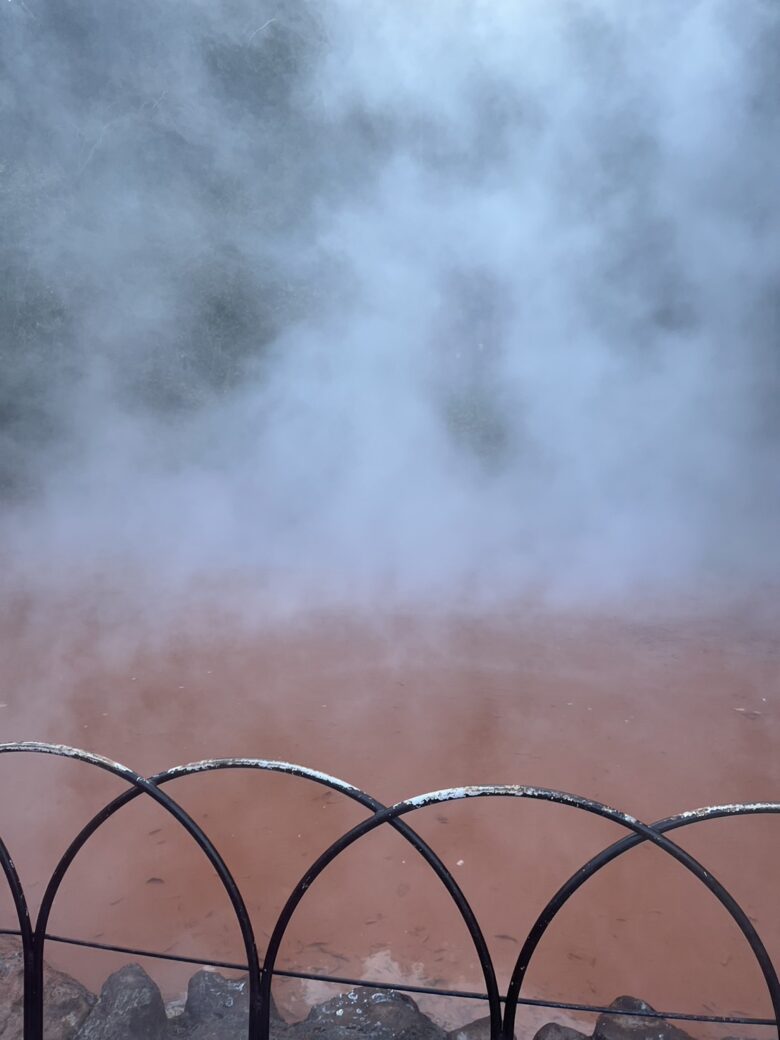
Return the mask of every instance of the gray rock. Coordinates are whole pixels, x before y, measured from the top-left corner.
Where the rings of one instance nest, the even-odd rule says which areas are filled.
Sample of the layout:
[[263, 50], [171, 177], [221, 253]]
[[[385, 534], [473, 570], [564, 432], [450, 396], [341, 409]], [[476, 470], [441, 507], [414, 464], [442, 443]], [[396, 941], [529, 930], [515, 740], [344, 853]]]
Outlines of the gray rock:
[[[628, 1015], [611, 1015], [603, 1014], [598, 1017], [592, 1040], [691, 1040], [690, 1035], [659, 1017], [636, 1017]], [[654, 1008], [640, 999], [628, 996], [622, 996], [613, 1001], [609, 1008], [624, 1011], [640, 1011], [655, 1014]]]
[[490, 1040], [490, 1017], [486, 1016], [448, 1032], [447, 1040]]
[[490, 1016], [486, 1016], [465, 1025], [452, 1030], [447, 1034], [447, 1040], [490, 1040], [491, 1033], [490, 1028]]
[[[490, 1017], [486, 1016], [461, 1027], [453, 1030], [447, 1035], [447, 1040], [490, 1040]], [[586, 1035], [557, 1023], [545, 1023], [534, 1036], [534, 1040], [591, 1040]]]
[[133, 964], [123, 967], [108, 978], [103, 986], [97, 1003], [77, 1035], [77, 1040], [164, 1040], [167, 1033], [168, 1022], [162, 997], [159, 988], [139, 965]]
[[448, 1033], [447, 1040], [490, 1040], [490, 1017], [486, 1016], [458, 1028], [454, 1029]]
[[[90, 1013], [96, 999], [85, 987], [67, 975], [47, 966], [44, 979], [44, 1040], [71, 1040]], [[0, 938], [0, 1039], [5, 1040], [21, 1040], [23, 1032], [23, 961], [20, 941], [12, 937]]]
[[[248, 984], [246, 976], [236, 980], [231, 980], [216, 972], [203, 970], [192, 976], [189, 982], [184, 1012], [170, 1021], [171, 1038], [186, 1040], [245, 1040], [248, 1034], [249, 1001], [248, 996]], [[287, 1029], [272, 1000], [271, 1011], [271, 1036], [281, 1036]]]
[[582, 1033], [574, 1029], [555, 1022], [550, 1022], [541, 1027], [535, 1035], [534, 1040], [588, 1040], [587, 1034]]
[[420, 1011], [416, 1003], [406, 995], [393, 991], [359, 988], [313, 1007], [305, 1020], [289, 1028], [289, 1040], [353, 1040], [360, 1037], [369, 1037], [373, 1040], [446, 1040], [447, 1033]]

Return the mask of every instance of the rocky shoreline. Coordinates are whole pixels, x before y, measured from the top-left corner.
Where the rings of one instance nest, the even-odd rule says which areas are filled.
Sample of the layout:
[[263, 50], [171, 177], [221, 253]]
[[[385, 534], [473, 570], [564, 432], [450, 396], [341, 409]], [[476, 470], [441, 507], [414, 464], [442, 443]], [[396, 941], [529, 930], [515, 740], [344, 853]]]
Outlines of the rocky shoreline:
[[[199, 970], [190, 979], [184, 1004], [166, 1006], [158, 986], [138, 964], [128, 964], [109, 976], [97, 997], [71, 976], [47, 966], [45, 978], [45, 1040], [243, 1040], [247, 1035], [248, 1011], [248, 987], [245, 979], [231, 980], [212, 970]], [[489, 1040], [488, 1018], [482, 1018], [448, 1033], [422, 1012], [408, 995], [394, 991], [359, 988], [313, 1006], [305, 1020], [290, 1025], [272, 1006], [272, 1040]], [[661, 1018], [602, 1013], [590, 1038], [586, 1034], [552, 1021], [537, 1031], [533, 1040], [693, 1040], [689, 1035]], [[23, 969], [20, 943], [6, 938], [0, 942], [0, 1040], [22, 1040], [23, 1004]], [[620, 997], [610, 1006], [617, 1011], [652, 1011], [649, 1005], [633, 997]]]

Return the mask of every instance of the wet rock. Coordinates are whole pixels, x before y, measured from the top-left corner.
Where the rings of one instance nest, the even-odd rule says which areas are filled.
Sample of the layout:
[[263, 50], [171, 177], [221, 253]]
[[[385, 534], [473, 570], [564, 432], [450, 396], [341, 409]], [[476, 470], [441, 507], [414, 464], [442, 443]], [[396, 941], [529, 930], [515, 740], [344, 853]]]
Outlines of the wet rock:
[[[85, 987], [67, 975], [47, 966], [44, 979], [44, 1040], [71, 1040], [90, 1013], [96, 999]], [[23, 961], [20, 941], [9, 937], [0, 940], [0, 1040], [21, 1040], [23, 1032]]]
[[[186, 1001], [182, 1014], [170, 1021], [170, 1032], [173, 1040], [244, 1040], [248, 1036], [249, 988], [246, 976], [236, 980], [229, 979], [217, 972], [203, 970], [192, 976], [189, 982]], [[272, 1001], [271, 1010], [271, 1036], [281, 1036], [287, 1028]]]
[[97, 998], [82, 985], [68, 975], [47, 967], [44, 979], [44, 1040], [71, 1040], [86, 1021], [96, 1003]]
[[[602, 1014], [598, 1018], [592, 1040], [691, 1040], [690, 1035], [659, 1017], [638, 1017], [627, 1015]], [[622, 996], [613, 1001], [609, 1008], [622, 1011], [638, 1011], [655, 1014], [654, 1009], [644, 1001], [630, 996]]]
[[369, 1037], [373, 1040], [446, 1040], [448, 1034], [420, 1011], [416, 1003], [408, 996], [392, 991], [361, 988], [349, 992], [312, 1008], [307, 1018], [289, 1029], [289, 1040], [352, 1040], [359, 1037]]
[[447, 1035], [447, 1040], [490, 1040], [490, 1017], [486, 1016], [451, 1031]]
[[587, 1034], [582, 1033], [574, 1029], [558, 1023], [550, 1022], [541, 1027], [535, 1035], [534, 1040], [588, 1040]]
[[23, 1017], [23, 985], [22, 954], [17, 942], [3, 940], [0, 946], [0, 1039], [5, 1040], [15, 1040], [22, 1037]]
[[451, 1031], [447, 1034], [447, 1040], [490, 1040], [491, 1033], [490, 1028], [490, 1017], [486, 1016]]
[[139, 965], [133, 964], [124, 967], [111, 975], [103, 985], [98, 1001], [77, 1036], [76, 1040], [164, 1040], [167, 1033], [168, 1022], [162, 997], [159, 988]]

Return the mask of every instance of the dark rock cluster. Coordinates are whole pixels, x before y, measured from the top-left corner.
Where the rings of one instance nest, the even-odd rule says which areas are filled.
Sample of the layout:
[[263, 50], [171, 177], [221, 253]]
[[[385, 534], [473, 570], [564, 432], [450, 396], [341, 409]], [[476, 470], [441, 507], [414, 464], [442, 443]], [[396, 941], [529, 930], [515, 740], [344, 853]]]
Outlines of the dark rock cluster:
[[[231, 980], [214, 971], [201, 970], [191, 977], [183, 1010], [174, 1015], [167, 1010], [159, 988], [140, 966], [131, 963], [108, 977], [97, 999], [72, 977], [47, 967], [45, 989], [45, 1040], [244, 1040], [248, 1033], [248, 985], [245, 979]], [[360, 987], [313, 1007], [304, 1021], [288, 1025], [273, 1005], [271, 1012], [272, 1040], [489, 1040], [489, 1019], [482, 1018], [448, 1033], [422, 1012], [409, 996], [393, 991]], [[592, 1037], [552, 1021], [539, 1029], [533, 1040], [692, 1040], [687, 1033], [655, 1016], [652, 1007], [640, 1000], [624, 995], [610, 1005], [615, 1012], [599, 1016]], [[23, 968], [20, 947], [11, 940], [0, 940], [0, 1040], [22, 1040], [23, 1006]], [[630, 1012], [644, 1013], [641, 1018]]]

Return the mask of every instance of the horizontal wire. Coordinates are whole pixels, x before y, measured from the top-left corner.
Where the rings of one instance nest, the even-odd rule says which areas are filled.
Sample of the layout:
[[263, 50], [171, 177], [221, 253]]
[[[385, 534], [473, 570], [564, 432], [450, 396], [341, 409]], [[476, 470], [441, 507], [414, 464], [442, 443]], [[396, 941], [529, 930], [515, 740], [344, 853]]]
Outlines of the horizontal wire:
[[[631, 1017], [726, 1024], [753, 1025], [775, 1027], [777, 1022], [770, 1018], [721, 1016], [678, 1012], [623, 1010], [610, 1007], [569, 1002], [547, 1001], [538, 999], [518, 997], [517, 1005]], [[274, 969], [274, 976], [345, 985], [358, 988], [366, 988], [485, 1001], [489, 1000], [488, 995], [478, 992], [393, 983], [279, 969]], [[172, 962], [222, 968], [239, 971], [248, 971], [247, 964], [152, 951], [48, 934], [44, 937], [49, 941], [90, 949]], [[19, 930], [0, 928], [0, 935], [21, 937]]]

